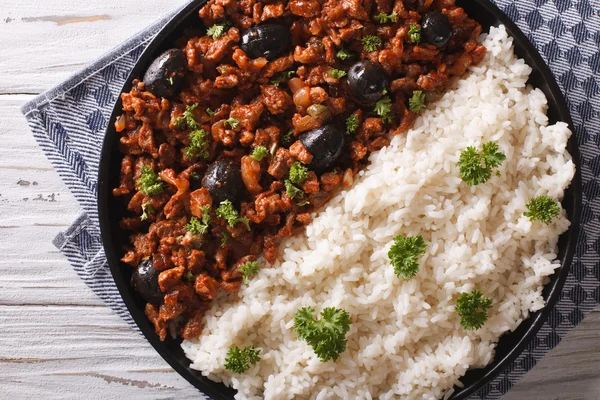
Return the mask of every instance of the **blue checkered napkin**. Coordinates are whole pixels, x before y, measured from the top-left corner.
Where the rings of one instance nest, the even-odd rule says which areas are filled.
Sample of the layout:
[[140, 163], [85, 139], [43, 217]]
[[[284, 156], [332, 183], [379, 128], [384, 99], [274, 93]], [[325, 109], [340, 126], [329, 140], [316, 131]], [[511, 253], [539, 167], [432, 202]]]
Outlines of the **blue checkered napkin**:
[[[523, 30], [540, 51], [552, 70], [566, 96], [575, 125], [575, 133], [582, 156], [580, 167], [583, 179], [583, 210], [581, 230], [573, 265], [559, 301], [535, 339], [506, 371], [471, 398], [476, 399], [498, 399], [505, 393], [575, 326], [600, 302], [600, 133], [600, 0], [495, 0], [496, 4]], [[149, 42], [167, 21], [167, 17], [140, 33], [64, 83], [25, 105], [22, 110], [40, 146], [81, 205], [82, 213], [68, 230], [58, 234], [54, 243], [69, 260], [80, 277], [116, 312], [131, 325], [135, 326], [122, 302], [110, 275], [101, 243], [96, 206], [98, 164], [104, 132], [114, 104], [129, 72]]]

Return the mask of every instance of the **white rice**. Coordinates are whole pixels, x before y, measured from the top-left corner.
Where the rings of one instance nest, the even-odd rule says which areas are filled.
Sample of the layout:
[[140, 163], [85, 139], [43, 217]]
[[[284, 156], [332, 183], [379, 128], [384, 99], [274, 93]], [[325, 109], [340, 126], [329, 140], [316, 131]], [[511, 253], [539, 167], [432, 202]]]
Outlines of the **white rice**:
[[[564, 212], [548, 226], [522, 216], [528, 202], [533, 196], [548, 195], [560, 200], [576, 169], [565, 147], [571, 133], [565, 123], [548, 126], [546, 99], [542, 92], [525, 85], [532, 69], [514, 55], [511, 38], [501, 26], [482, 39], [489, 52], [484, 61], [424, 113], [408, 133], [394, 137], [390, 146], [370, 155], [370, 163], [351, 189], [338, 194], [302, 233], [281, 244], [282, 259], [273, 267], [265, 267], [239, 294], [239, 298], [224, 297], [215, 302], [207, 314], [205, 331], [196, 342], [185, 342], [181, 345], [197, 370], [238, 390], [237, 399], [338, 399], [370, 398], [437, 399], [447, 395], [469, 368], [483, 367], [492, 361], [496, 342], [503, 333], [514, 329], [532, 312], [545, 306], [540, 290], [559, 264], [556, 260], [558, 236], [570, 226]], [[321, 362], [307, 343], [298, 339], [292, 328], [295, 312], [302, 306], [312, 306], [318, 311], [331, 305], [349, 311], [353, 323], [347, 337], [347, 349], [336, 362]], [[497, 142], [507, 158], [490, 182], [471, 188], [461, 181], [457, 164], [461, 150], [490, 141]], [[409, 280], [397, 279], [386, 255], [395, 235], [422, 235], [429, 245], [417, 276]], [[454, 307], [458, 294], [478, 288], [495, 302], [484, 327], [474, 332], [462, 329]], [[233, 374], [223, 368], [228, 347], [236, 345], [262, 348], [262, 360], [244, 374]]]

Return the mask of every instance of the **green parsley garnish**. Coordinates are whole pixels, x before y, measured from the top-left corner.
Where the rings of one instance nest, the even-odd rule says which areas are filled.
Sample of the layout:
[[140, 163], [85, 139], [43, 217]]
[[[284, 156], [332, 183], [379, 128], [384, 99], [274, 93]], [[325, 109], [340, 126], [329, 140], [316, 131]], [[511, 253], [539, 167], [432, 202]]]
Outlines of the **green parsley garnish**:
[[346, 72], [345, 71], [333, 68], [328, 71], [328, 73], [329, 75], [334, 78], [339, 79], [345, 76], [346, 74]]
[[140, 218], [140, 220], [144, 221], [148, 219], [148, 215], [155, 212], [154, 208], [151, 205], [150, 201], [148, 201], [142, 204], [142, 214]]
[[527, 211], [523, 213], [527, 217], [532, 221], [538, 220], [545, 224], [549, 224], [552, 220], [552, 219], [560, 214], [561, 207], [559, 203], [555, 202], [551, 197], [547, 196], [539, 196], [530, 200], [527, 206]]
[[223, 23], [220, 24], [215, 24], [213, 25], [208, 29], [206, 34], [214, 39], [216, 39], [220, 37], [225, 33], [225, 30], [229, 24]]
[[258, 273], [260, 269], [260, 264], [256, 261], [249, 261], [245, 263], [239, 268], [239, 272], [243, 275], [243, 281], [246, 285], [247, 284], [249, 279], [250, 278], [254, 276]]
[[412, 96], [409, 100], [409, 109], [414, 113], [419, 113], [422, 109], [426, 107], [425, 102], [425, 94], [420, 90], [415, 90], [417, 91], [413, 91], [413, 95]]
[[351, 134], [355, 133], [359, 126], [359, 119], [357, 114], [352, 114], [347, 118], [346, 123], [346, 132], [347, 134]]
[[190, 173], [190, 179], [195, 180], [200, 180], [201, 178], [201, 177], [197, 172], [194, 172]]
[[382, 12], [374, 18], [381, 24], [388, 23], [396, 23], [398, 20], [398, 16], [396, 12], [392, 12], [392, 13], [388, 15], [388, 14]]
[[291, 144], [293, 137], [293, 131], [291, 130], [282, 136], [282, 144], [287, 145], [287, 144]]
[[499, 167], [506, 158], [504, 154], [499, 150], [499, 146], [493, 142], [488, 142], [482, 146], [482, 151], [478, 151], [475, 147], [470, 146], [461, 153], [458, 164], [462, 180], [466, 182], [468, 186], [474, 186], [488, 181], [491, 177], [493, 168]]
[[205, 112], [211, 117], [214, 116], [215, 112], [216, 111], [214, 111], [210, 108], [206, 108]]
[[199, 124], [195, 120], [195, 116], [192, 112], [198, 107], [198, 103], [194, 103], [194, 104], [187, 106], [182, 116], [178, 117], [174, 120], [174, 125], [181, 129], [185, 129], [186, 127], [190, 129], [199, 129]]
[[194, 216], [190, 219], [189, 223], [184, 226], [184, 228], [193, 234], [198, 235], [207, 234], [211, 219], [210, 212], [210, 208], [207, 206], [201, 206], [200, 208], [202, 211], [202, 216], [201, 220]]
[[284, 182], [286, 191], [288, 195], [292, 200], [297, 199], [295, 198], [302, 199], [304, 196], [304, 192], [300, 189], [293, 185], [291, 181], [286, 179]]
[[241, 349], [237, 346], [228, 349], [224, 367], [228, 370], [240, 374], [245, 372], [253, 365], [260, 361], [260, 350], [254, 348], [254, 346], [246, 347]]
[[221, 247], [224, 247], [229, 239], [230, 235], [228, 231], [227, 230], [223, 230], [221, 233]]
[[220, 218], [225, 219], [230, 227], [233, 227], [239, 222], [243, 223], [250, 231], [249, 223], [248, 219], [244, 218], [240, 218], [238, 212], [235, 208], [230, 200], [223, 200], [220, 204], [216, 211], [216, 215]]
[[266, 147], [262, 146], [256, 146], [253, 151], [252, 155], [251, 156], [252, 158], [258, 161], [262, 161], [262, 160], [268, 153], [268, 151]]
[[475, 290], [470, 293], [462, 293], [457, 300], [456, 307], [456, 311], [460, 317], [460, 324], [465, 329], [480, 329], [488, 319], [487, 310], [491, 307], [493, 303], [492, 299], [483, 296], [482, 292], [478, 290]]
[[346, 311], [333, 307], [329, 307], [322, 310], [320, 320], [314, 319], [315, 311], [312, 307], [303, 307], [297, 311], [294, 320], [294, 330], [300, 339], [305, 340], [312, 348], [321, 361], [325, 362], [331, 359], [336, 360], [342, 352], [346, 350], [347, 339], [345, 337], [350, 328], [351, 323], [350, 316]]
[[285, 80], [287, 80], [294, 76], [297, 73], [294, 71], [285, 71], [278, 73], [271, 81], [271, 82], [274, 86], [278, 87], [281, 82]]
[[354, 58], [354, 54], [350, 52], [343, 47], [336, 53], [336, 57], [342, 60], [347, 60], [352, 58], [353, 56]]
[[399, 236], [394, 237], [394, 243], [387, 254], [397, 276], [402, 279], [409, 279], [415, 276], [419, 270], [419, 260], [425, 253], [427, 245], [421, 236], [411, 236], [407, 237]]
[[374, 109], [375, 113], [382, 118], [383, 123], [388, 123], [392, 122], [393, 118], [395, 117], [392, 108], [391, 100], [389, 96], [386, 96], [381, 99], [377, 101]]
[[163, 192], [164, 188], [164, 184], [159, 175], [155, 173], [151, 167], [147, 166], [143, 166], [141, 169], [141, 177], [135, 182], [139, 187], [139, 191], [144, 194], [149, 196], [153, 196]]
[[183, 277], [184, 280], [190, 282], [194, 281], [195, 278], [192, 272], [191, 271], [187, 271], [185, 275]]
[[291, 182], [295, 184], [300, 184], [304, 182], [308, 177], [308, 169], [298, 161], [295, 161], [292, 165], [290, 169], [289, 176]]
[[185, 153], [187, 158], [191, 159], [197, 156], [201, 158], [206, 159], [210, 156], [208, 149], [209, 145], [208, 134], [204, 129], [198, 129], [190, 132], [188, 136], [190, 140], [190, 145], [185, 148]]
[[233, 129], [237, 128], [239, 124], [239, 120], [238, 120], [234, 118], [229, 118], [224, 122], [228, 125]]
[[408, 31], [408, 35], [410, 39], [413, 44], [419, 44], [421, 40], [421, 28], [416, 24], [411, 24], [411, 25]]
[[383, 45], [382, 39], [377, 36], [373, 35], [365, 35], [361, 40], [361, 42], [365, 50], [369, 52], [376, 51], [376, 50]]

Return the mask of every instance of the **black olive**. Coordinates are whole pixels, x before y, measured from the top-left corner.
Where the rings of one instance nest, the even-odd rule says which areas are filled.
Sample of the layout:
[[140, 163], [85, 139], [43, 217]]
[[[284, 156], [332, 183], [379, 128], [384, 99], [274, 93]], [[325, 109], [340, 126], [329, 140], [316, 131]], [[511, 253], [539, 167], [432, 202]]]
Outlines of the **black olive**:
[[268, 60], [272, 60], [282, 55], [291, 49], [291, 35], [288, 27], [276, 24], [263, 24], [251, 28], [245, 31], [242, 36], [240, 47], [249, 57], [253, 59], [265, 56]]
[[338, 160], [343, 151], [345, 137], [344, 132], [338, 125], [330, 124], [309, 131], [300, 135], [299, 139], [309, 152], [313, 155], [313, 159], [308, 168], [318, 170], [324, 170], [334, 165]]
[[148, 302], [153, 303], [161, 303], [164, 295], [160, 289], [158, 282], [158, 278], [159, 272], [155, 269], [152, 261], [148, 260], [143, 260], [134, 271], [131, 280], [132, 285], [137, 292]]
[[208, 190], [213, 200], [213, 204], [217, 206], [222, 202], [226, 200], [231, 201], [234, 205], [238, 205], [244, 192], [245, 188], [241, 175], [240, 164], [230, 159], [224, 158], [217, 160], [209, 165], [202, 180], [202, 186]]
[[177, 93], [182, 84], [186, 69], [187, 59], [182, 50], [178, 49], [170, 49], [163, 53], [154, 60], [147, 70], [143, 79], [147, 90], [159, 97], [170, 97]]
[[447, 16], [440, 12], [429, 12], [422, 17], [421, 25], [422, 27], [422, 37], [425, 42], [439, 48], [448, 43], [453, 33], [451, 24]]
[[382, 97], [389, 83], [388, 77], [384, 69], [378, 64], [368, 61], [360, 61], [351, 66], [348, 72], [348, 83], [351, 94], [357, 102], [364, 104], [370, 104], [374, 103]]

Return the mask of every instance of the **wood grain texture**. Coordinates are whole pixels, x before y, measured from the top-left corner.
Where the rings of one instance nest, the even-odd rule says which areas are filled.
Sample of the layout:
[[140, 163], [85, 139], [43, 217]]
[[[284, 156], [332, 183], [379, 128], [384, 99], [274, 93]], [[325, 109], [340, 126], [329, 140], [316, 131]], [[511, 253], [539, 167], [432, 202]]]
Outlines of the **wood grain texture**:
[[[19, 110], [20, 106], [36, 94], [53, 86], [181, 3], [186, 0], [160, 1], [80, 0], [75, 8], [73, 0], [51, 0], [19, 2], [0, 0], [0, 71], [0, 226], [0, 319], [2, 326], [0, 337], [0, 398], [15, 399], [198, 399], [198, 392], [168, 366], [143, 338], [114, 315], [78, 278], [62, 255], [52, 246], [51, 241], [57, 232], [66, 228], [79, 212], [76, 202], [37, 146]], [[506, 396], [505, 400], [600, 400], [600, 311], [595, 311], [540, 363]]]

